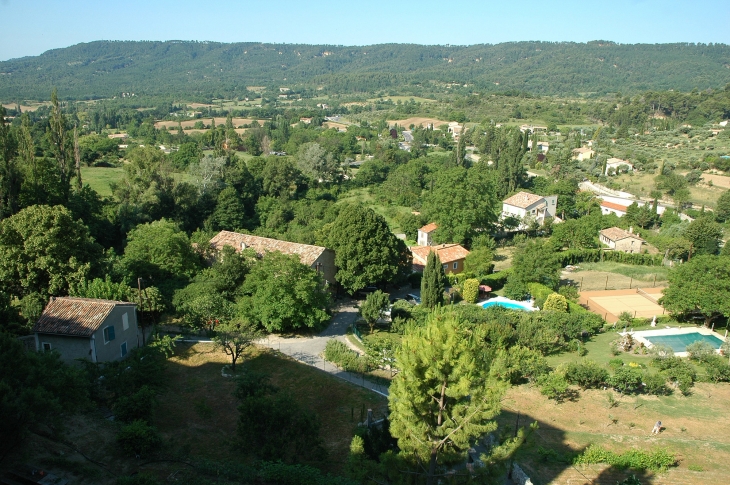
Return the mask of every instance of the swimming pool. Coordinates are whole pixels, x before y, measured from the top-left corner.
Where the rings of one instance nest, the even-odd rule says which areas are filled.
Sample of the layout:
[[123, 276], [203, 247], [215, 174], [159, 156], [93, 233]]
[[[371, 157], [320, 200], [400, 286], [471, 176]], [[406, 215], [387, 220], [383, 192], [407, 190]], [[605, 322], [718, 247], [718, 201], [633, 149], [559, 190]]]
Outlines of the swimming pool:
[[723, 340], [713, 335], [708, 335], [697, 332], [692, 332], [690, 333], [686, 333], [674, 335], [665, 335], [645, 336], [643, 337], [653, 345], [664, 345], [670, 347], [675, 352], [686, 352], [686, 347], [694, 342], [703, 341], [708, 343], [716, 349], [719, 349], [723, 342]]
[[535, 310], [526, 303], [524, 303], [508, 299], [504, 297], [496, 297], [485, 302], [478, 304], [483, 308], [490, 308], [488, 307], [498, 306], [512, 310], [531, 311]]

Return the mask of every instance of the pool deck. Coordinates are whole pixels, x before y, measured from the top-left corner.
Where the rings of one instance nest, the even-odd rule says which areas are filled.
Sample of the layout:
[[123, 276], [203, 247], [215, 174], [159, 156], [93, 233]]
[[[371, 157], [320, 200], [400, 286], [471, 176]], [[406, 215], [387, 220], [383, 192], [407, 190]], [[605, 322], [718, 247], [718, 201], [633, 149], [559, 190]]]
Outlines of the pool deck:
[[[637, 341], [644, 344], [645, 347], [652, 348], [653, 344], [644, 337], [661, 336], [668, 336], [695, 333], [699, 333], [703, 335], [713, 336], [725, 342], [726, 338], [710, 329], [705, 327], [666, 327], [664, 328], [658, 328], [654, 330], [618, 332], [621, 335], [625, 335], [625, 333], [629, 333]], [[674, 356], [683, 357], [688, 357], [688, 352], [675, 352]], [[717, 351], [719, 354], [719, 349]]]

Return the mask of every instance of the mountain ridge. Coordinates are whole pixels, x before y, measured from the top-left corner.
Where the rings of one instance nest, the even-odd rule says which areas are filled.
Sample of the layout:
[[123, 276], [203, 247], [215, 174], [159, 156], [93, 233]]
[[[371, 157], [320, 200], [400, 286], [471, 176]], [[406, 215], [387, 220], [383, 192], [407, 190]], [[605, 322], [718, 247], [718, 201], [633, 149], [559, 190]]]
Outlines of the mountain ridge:
[[206, 97], [233, 97], [245, 95], [247, 86], [258, 85], [273, 88], [285, 86], [309, 95], [318, 89], [327, 93], [371, 93], [384, 90], [454, 92], [519, 90], [544, 95], [573, 95], [581, 93], [636, 92], [673, 89], [682, 91], [717, 89], [730, 82], [730, 46], [723, 44], [619, 44], [608, 41], [593, 41], [585, 43], [528, 41], [464, 46], [404, 44], [380, 44], [365, 46], [349, 46], [318, 44], [274, 44], [255, 42], [228, 43], [174, 40], [170, 41], [95, 41], [47, 51], [42, 54], [0, 62], [0, 99], [47, 99], [54, 85], [62, 97], [83, 98], [108, 97], [131, 91], [149, 95], [186, 93]]

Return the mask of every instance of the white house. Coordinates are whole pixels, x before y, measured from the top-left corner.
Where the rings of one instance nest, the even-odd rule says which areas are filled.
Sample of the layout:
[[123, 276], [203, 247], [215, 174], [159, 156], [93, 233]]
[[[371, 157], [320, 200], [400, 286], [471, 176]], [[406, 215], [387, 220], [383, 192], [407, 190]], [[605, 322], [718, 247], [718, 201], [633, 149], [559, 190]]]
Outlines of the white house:
[[730, 120], [723, 120], [725, 121], [722, 121], [718, 124], [722, 127], [726, 127], [729, 124]]
[[605, 200], [601, 202], [601, 211], [603, 215], [614, 214], [618, 216], [618, 217], [622, 217], [626, 214], [627, 206], [626, 206]]
[[573, 159], [580, 161], [582, 161], [590, 159], [594, 156], [595, 152], [591, 148], [585, 147], [580, 148], [573, 149]]
[[436, 230], [438, 226], [434, 223], [429, 223], [418, 230], [417, 239], [417, 246], [432, 246], [432, 233]]
[[634, 168], [632, 163], [628, 161], [616, 158], [609, 158], [606, 163], [605, 175], [607, 175], [612, 167], [614, 171], [618, 171], [619, 167], [623, 165], [627, 166], [629, 170], [633, 171]]
[[525, 192], [519, 192], [503, 201], [501, 218], [514, 217], [522, 221], [517, 230], [526, 229], [525, 219], [533, 218], [542, 226], [546, 217], [554, 218], [556, 214], [557, 202], [557, 195], [546, 196], [542, 196]]
[[599, 231], [599, 237], [600, 241], [611, 249], [628, 253], [637, 253], [641, 252], [641, 247], [645, 242], [638, 234], [634, 234], [632, 228], [627, 231], [617, 227], [613, 227]]

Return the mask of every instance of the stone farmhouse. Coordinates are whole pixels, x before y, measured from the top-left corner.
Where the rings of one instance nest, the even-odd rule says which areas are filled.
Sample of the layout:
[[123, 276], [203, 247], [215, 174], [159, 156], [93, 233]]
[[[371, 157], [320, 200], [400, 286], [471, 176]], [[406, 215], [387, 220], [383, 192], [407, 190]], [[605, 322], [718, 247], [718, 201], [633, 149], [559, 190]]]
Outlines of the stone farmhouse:
[[32, 330], [38, 351], [58, 351], [63, 361], [70, 363], [78, 359], [87, 359], [93, 362], [108, 362], [120, 360], [126, 357], [131, 350], [142, 345], [142, 335], [138, 328], [135, 303], [96, 299], [65, 297], [52, 297]]
[[297, 255], [302, 263], [313, 268], [323, 275], [323, 279], [330, 284], [335, 284], [335, 276], [336, 272], [334, 251], [324, 247], [302, 244], [262, 237], [228, 231], [222, 231], [210, 240], [211, 247], [219, 252], [226, 246], [231, 246], [238, 252], [247, 249], [253, 249], [260, 258], [267, 252], [276, 251], [286, 254]]
[[645, 242], [638, 234], [633, 233], [633, 229], [631, 228], [627, 231], [617, 227], [613, 227], [599, 231], [599, 237], [600, 241], [611, 249], [618, 251], [629, 253], [640, 253], [642, 246]]

